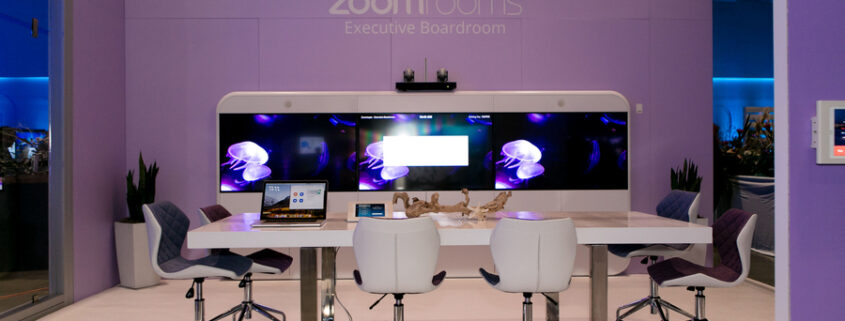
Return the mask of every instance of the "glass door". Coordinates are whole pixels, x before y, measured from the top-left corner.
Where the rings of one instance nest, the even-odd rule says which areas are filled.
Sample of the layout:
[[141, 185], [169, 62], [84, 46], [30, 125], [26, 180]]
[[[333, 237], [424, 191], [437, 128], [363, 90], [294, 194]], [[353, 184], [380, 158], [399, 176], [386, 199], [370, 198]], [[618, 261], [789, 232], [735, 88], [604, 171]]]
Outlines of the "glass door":
[[[51, 201], [56, 199], [54, 190], [61, 193], [61, 189], [51, 188], [54, 162], [51, 158], [51, 139], [57, 133], [50, 131], [60, 127], [52, 126], [52, 102], [62, 96], [51, 95], [51, 88], [56, 81], [50, 78], [56, 59], [50, 57], [50, 47], [59, 42], [54, 41], [51, 26], [61, 11], [51, 11], [52, 6], [62, 1], [44, 0], [25, 1], [0, 1], [0, 96], [0, 319], [25, 319], [46, 308], [44, 303], [50, 301], [49, 307], [65, 302], [62, 297], [63, 289], [61, 260], [61, 237], [64, 223], [61, 213], [54, 213]], [[61, 57], [60, 47], [53, 53]]]

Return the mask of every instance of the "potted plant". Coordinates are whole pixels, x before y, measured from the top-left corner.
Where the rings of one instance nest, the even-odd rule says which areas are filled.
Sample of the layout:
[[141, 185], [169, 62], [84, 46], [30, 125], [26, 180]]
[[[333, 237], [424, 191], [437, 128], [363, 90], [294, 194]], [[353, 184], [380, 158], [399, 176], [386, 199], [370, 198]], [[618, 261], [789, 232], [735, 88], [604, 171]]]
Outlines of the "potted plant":
[[48, 266], [47, 254], [48, 248], [48, 204], [49, 154], [49, 133], [45, 130], [1, 126], [0, 131], [0, 202], [0, 278], [13, 271], [30, 270], [46, 270]]
[[720, 149], [717, 160], [716, 174], [719, 179], [717, 187], [718, 192], [717, 214], [729, 208], [739, 208], [759, 215], [752, 247], [759, 250], [774, 252], [774, 128], [769, 109], [764, 109], [760, 117], [746, 117], [742, 130], [738, 128], [736, 137], [722, 141], [719, 145]]
[[[698, 173], [698, 167], [691, 159], [684, 159], [683, 165], [680, 168], [670, 169], [671, 190], [680, 190], [697, 193], [700, 193], [701, 185], [703, 179]], [[701, 264], [705, 264], [708, 247], [708, 244], [693, 244], [691, 249], [679, 257], [687, 259], [687, 260]], [[695, 212], [697, 218], [694, 223], [705, 225], [709, 225], [708, 219], [700, 216]], [[698, 212], [698, 201], [694, 201], [692, 205], [694, 211]]]
[[118, 264], [121, 286], [137, 289], [158, 284], [161, 278], [153, 271], [150, 259], [147, 231], [141, 205], [154, 202], [156, 176], [159, 169], [156, 162], [149, 166], [144, 163], [143, 156], [139, 154], [139, 173], [138, 185], [134, 184], [134, 172], [130, 169], [126, 177], [127, 191], [126, 199], [130, 217], [115, 222], [115, 238]]
[[685, 159], [682, 167], [670, 170], [671, 189], [676, 190], [681, 190], [693, 192], [700, 192], [700, 186], [702, 181], [702, 177], [698, 175], [698, 166], [691, 160]]

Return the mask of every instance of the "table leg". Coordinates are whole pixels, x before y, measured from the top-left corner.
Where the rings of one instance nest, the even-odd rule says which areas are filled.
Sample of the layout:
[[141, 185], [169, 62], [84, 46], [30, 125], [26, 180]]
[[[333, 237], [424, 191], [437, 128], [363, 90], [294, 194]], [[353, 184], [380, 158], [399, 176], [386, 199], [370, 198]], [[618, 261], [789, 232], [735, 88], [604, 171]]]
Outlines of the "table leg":
[[336, 281], [336, 252], [335, 248], [329, 247], [324, 247], [322, 250], [321, 262], [322, 270], [322, 277], [324, 285], [322, 309], [321, 308], [322, 321], [334, 321], [334, 304]]
[[544, 293], [547, 295], [546, 304], [546, 321], [559, 321], [559, 305], [548, 299], [551, 299], [559, 303], [560, 302], [559, 297], [559, 292], [551, 292], [549, 293]]
[[590, 311], [590, 321], [607, 321], [608, 316], [607, 312], [608, 302], [608, 249], [607, 245], [590, 245], [591, 256], [590, 273], [591, 284]]
[[319, 320], [318, 315], [318, 296], [317, 273], [317, 248], [308, 248], [304, 247], [300, 249], [300, 299], [301, 321], [315, 321]]

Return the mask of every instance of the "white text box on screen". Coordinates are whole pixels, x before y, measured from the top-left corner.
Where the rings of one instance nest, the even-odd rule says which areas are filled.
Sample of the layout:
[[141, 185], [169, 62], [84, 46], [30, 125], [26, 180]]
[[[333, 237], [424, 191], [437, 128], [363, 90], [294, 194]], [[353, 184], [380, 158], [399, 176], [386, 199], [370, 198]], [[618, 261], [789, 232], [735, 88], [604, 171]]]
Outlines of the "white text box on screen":
[[384, 136], [383, 141], [383, 157], [384, 166], [468, 166], [468, 136]]

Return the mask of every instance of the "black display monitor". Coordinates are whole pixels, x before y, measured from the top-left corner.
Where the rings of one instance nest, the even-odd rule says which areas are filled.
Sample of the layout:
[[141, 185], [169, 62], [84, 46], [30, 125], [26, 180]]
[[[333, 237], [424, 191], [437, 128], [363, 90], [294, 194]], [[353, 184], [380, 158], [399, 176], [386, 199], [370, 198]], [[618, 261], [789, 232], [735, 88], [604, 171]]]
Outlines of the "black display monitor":
[[493, 119], [494, 128], [493, 141], [493, 149], [495, 157], [495, 189], [526, 189], [530, 190], [575, 189], [583, 190], [606, 189], [628, 189], [627, 132], [627, 113], [564, 112], [566, 113], [495, 113]]
[[361, 114], [358, 120], [358, 189], [362, 191], [373, 190], [395, 191], [404, 190], [457, 190], [462, 188], [475, 189], [491, 189], [493, 181], [493, 171], [491, 153], [493, 129], [491, 113], [404, 113], [402, 114]]
[[282, 180], [322, 179], [329, 181], [332, 191], [356, 191], [356, 114], [219, 114], [219, 164], [220, 178], [219, 187], [221, 192], [261, 192], [262, 182], [267, 179]]
[[219, 150], [220, 192], [261, 192], [262, 180], [291, 180], [316, 179], [327, 180], [332, 191], [375, 191], [478, 190], [623, 190], [628, 188], [628, 129], [627, 112], [489, 113], [359, 113], [333, 114], [323, 113], [283, 114], [225, 113], [219, 115]]

